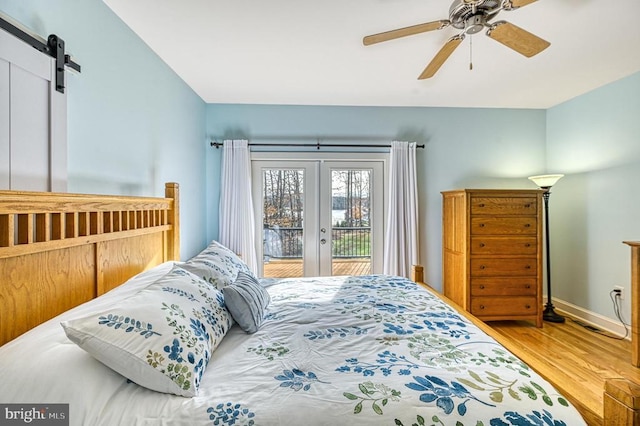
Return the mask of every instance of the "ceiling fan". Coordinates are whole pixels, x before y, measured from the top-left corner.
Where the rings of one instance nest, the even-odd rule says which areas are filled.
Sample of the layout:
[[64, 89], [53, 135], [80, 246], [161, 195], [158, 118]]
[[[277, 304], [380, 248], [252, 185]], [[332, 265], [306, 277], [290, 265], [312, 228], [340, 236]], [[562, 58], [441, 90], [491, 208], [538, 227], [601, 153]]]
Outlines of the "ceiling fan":
[[490, 22], [501, 10], [510, 11], [527, 5], [538, 0], [454, 0], [450, 7], [448, 19], [434, 21], [366, 36], [363, 40], [365, 46], [403, 37], [446, 28], [450, 26], [462, 30], [462, 32], [450, 38], [438, 52], [417, 79], [426, 79], [432, 77], [461, 43], [467, 34], [473, 35], [487, 27], [486, 35], [525, 56], [531, 57], [539, 53], [548, 47], [551, 43], [515, 25], [505, 21]]

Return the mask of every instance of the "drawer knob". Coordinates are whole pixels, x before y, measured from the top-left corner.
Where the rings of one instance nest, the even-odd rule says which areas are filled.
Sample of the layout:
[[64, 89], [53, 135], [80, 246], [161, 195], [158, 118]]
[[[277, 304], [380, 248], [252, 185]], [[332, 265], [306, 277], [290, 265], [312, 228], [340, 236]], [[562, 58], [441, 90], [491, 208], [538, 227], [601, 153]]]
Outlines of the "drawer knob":
[[478, 203], [478, 207], [482, 208], [485, 207], [485, 204], [483, 203], [479, 204]]
[[485, 306], [483, 305], [481, 305], [479, 306], [481, 310], [485, 309]]
[[526, 284], [525, 287], [526, 289], [530, 289], [531, 287], [531, 285], [530, 284]]
[[530, 309], [531, 307], [532, 306], [528, 304], [526, 305], [525, 306], [526, 309]]
[[480, 247], [485, 247], [485, 244], [484, 243], [480, 243], [479, 246]]
[[481, 289], [485, 289], [485, 286], [484, 285], [480, 285], [479, 288]]
[[531, 224], [528, 223], [523, 226], [526, 228], [532, 227], [531, 226]]
[[485, 269], [485, 265], [480, 265], [479, 269], [484, 270]]
[[529, 208], [532, 206], [530, 205], [532, 204], [528, 203], [524, 205], [525, 208]]
[[482, 228], [486, 226], [485, 225], [484, 223], [480, 223], [479, 226], [480, 227]]
[[531, 244], [529, 243], [525, 243], [525, 247], [527, 247], [527, 248], [531, 246]]
[[526, 265], [525, 268], [525, 269], [529, 269], [527, 270], [531, 269], [531, 266], [530, 265]]

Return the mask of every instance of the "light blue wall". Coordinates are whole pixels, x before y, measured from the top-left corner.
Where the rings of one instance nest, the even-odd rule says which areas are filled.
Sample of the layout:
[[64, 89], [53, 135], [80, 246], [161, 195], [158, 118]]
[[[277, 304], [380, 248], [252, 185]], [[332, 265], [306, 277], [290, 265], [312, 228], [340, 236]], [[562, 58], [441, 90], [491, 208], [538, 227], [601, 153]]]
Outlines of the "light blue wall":
[[[615, 285], [624, 286], [628, 295], [630, 290], [630, 248], [622, 244], [623, 240], [640, 240], [640, 72], [547, 110], [547, 171], [565, 173], [565, 177], [554, 187], [550, 202], [552, 245], [552, 280], [554, 296], [602, 315], [615, 319], [609, 293]], [[630, 321], [630, 296], [623, 304], [626, 320]]]
[[[420, 261], [426, 267], [426, 280], [436, 288], [441, 289], [441, 213], [442, 205], [440, 191], [459, 188], [536, 188], [525, 177], [544, 171], [545, 156], [546, 116], [542, 110], [372, 107], [285, 106], [209, 104], [207, 108], [207, 136], [221, 139], [227, 137], [268, 138], [273, 142], [283, 138], [309, 143], [307, 138], [326, 137], [336, 144], [341, 136], [346, 140], [361, 139], [363, 143], [382, 143], [379, 139], [370, 140], [366, 137], [408, 140], [426, 143], [426, 149], [418, 151], [418, 165], [420, 224]], [[208, 192], [212, 197], [208, 202], [208, 238], [217, 238], [220, 151], [210, 147], [207, 157], [209, 187]]]
[[206, 245], [205, 196], [205, 103], [100, 0], [0, 0], [0, 10], [45, 38], [52, 32], [65, 40], [67, 49], [82, 67], [82, 73], [78, 75], [68, 74], [68, 151], [69, 191], [160, 196], [164, 194], [164, 181], [175, 181], [181, 184], [181, 248], [183, 258], [194, 254]]

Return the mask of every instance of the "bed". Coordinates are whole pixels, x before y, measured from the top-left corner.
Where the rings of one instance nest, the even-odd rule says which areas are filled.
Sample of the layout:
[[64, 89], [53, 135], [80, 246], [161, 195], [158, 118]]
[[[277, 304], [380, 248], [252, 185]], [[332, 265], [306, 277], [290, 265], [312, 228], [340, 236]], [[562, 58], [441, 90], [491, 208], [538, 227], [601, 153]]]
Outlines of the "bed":
[[[604, 400], [604, 416], [606, 424], [635, 426], [640, 425], [640, 384], [634, 382], [625, 378], [612, 378], [605, 381]], [[630, 285], [631, 291], [631, 309], [632, 313], [631, 324], [631, 364], [635, 367], [640, 367], [640, 241], [624, 241], [631, 249], [631, 281]]]
[[585, 425], [577, 410], [551, 385], [482, 330], [481, 324], [450, 306], [426, 287], [404, 278], [379, 275], [293, 279], [255, 279], [236, 255], [214, 241], [193, 259], [179, 261], [179, 185], [167, 184], [165, 198], [118, 197], [0, 191], [0, 396], [0, 404], [68, 404], [68, 424], [187, 425], [365, 425]]

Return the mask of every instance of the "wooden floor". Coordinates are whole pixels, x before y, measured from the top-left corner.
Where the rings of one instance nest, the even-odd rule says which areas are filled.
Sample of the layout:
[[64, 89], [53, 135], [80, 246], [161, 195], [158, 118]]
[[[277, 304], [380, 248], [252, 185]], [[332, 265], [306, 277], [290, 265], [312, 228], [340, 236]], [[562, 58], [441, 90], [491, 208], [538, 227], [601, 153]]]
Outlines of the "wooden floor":
[[[302, 259], [272, 259], [264, 265], [263, 276], [275, 278], [300, 277], [304, 276]], [[371, 263], [370, 258], [351, 258], [349, 259], [333, 259], [332, 275], [336, 276], [341, 275], [366, 275], [371, 273]]]
[[570, 400], [581, 413], [589, 425], [603, 425], [603, 393], [605, 378], [624, 378], [640, 383], [640, 370], [631, 366], [631, 345], [629, 340], [615, 340], [589, 330], [570, 319], [562, 324], [557, 324], [545, 322], [543, 328], [537, 328], [531, 323], [514, 321], [492, 322], [486, 323], [508, 340], [502, 344], [530, 365], [535, 366], [538, 373], [554, 384], [558, 390]]

